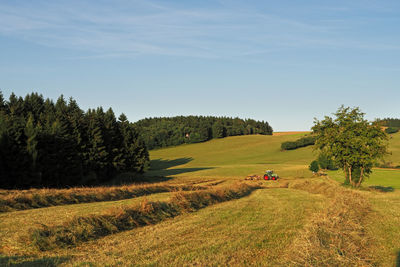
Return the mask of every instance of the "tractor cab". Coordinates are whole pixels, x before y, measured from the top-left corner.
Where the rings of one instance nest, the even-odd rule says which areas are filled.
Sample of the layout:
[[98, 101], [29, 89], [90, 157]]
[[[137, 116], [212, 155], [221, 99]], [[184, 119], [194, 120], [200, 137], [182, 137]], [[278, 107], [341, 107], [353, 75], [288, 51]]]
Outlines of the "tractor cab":
[[273, 172], [273, 170], [266, 170], [264, 175], [264, 179], [267, 180], [277, 180], [279, 178], [278, 175]]

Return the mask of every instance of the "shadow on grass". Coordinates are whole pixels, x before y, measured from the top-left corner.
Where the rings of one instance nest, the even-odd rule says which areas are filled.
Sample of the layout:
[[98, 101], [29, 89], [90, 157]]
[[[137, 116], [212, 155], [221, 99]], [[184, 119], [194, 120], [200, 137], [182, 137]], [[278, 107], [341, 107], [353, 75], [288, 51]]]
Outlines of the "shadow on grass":
[[210, 169], [213, 169], [213, 167], [209, 167], [187, 168], [172, 168], [174, 167], [186, 164], [192, 161], [193, 159], [194, 158], [184, 157], [186, 158], [181, 158], [170, 160], [159, 159], [151, 160], [149, 172], [148, 171], [147, 176], [151, 176], [153, 175], [157, 177], [166, 177], [180, 174], [184, 173], [193, 172]]
[[393, 192], [396, 190], [393, 187], [389, 186], [388, 187], [382, 186], [369, 186], [370, 189], [375, 190], [381, 192]]
[[70, 257], [52, 257], [34, 258], [26, 256], [6, 256], [0, 255], [0, 266], [6, 266], [31, 267], [31, 266], [46, 267], [57, 266], [68, 261]]
[[142, 174], [134, 173], [123, 173], [119, 175], [112, 180], [102, 185], [108, 186], [123, 185], [127, 184], [142, 183], [159, 183], [168, 181], [172, 179], [171, 175], [172, 176], [184, 173], [199, 171], [213, 168], [209, 167], [199, 168], [172, 168], [174, 167], [186, 164], [193, 160], [193, 158], [185, 157], [186, 158], [181, 158], [170, 160], [159, 159], [151, 160], [150, 165], [150, 169], [146, 172]]
[[398, 251], [396, 262], [396, 267], [400, 267], [400, 251]]
[[168, 160], [160, 159], [151, 160], [150, 165], [150, 171], [155, 170], [164, 170], [181, 165], [187, 164], [193, 160], [193, 158], [187, 157], [183, 158], [180, 158], [172, 160]]

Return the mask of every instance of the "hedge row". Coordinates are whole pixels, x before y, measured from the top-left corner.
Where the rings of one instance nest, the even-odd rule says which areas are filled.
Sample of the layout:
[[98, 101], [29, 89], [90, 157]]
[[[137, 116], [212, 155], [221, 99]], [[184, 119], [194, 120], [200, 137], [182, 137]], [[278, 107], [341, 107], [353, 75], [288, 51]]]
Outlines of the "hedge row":
[[284, 150], [293, 150], [299, 148], [304, 147], [315, 144], [315, 137], [311, 136], [306, 136], [308, 137], [303, 137], [295, 141], [291, 141], [283, 142], [281, 145], [281, 149]]
[[389, 134], [391, 134], [399, 132], [399, 128], [397, 127], [389, 127], [385, 129], [385, 132]]

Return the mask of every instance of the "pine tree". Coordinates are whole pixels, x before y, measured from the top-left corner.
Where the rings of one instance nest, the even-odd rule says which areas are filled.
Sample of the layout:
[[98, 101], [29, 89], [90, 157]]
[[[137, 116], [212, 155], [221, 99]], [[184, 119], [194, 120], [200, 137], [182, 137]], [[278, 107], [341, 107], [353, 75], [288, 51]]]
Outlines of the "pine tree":
[[37, 130], [34, 124], [34, 117], [31, 112], [28, 117], [28, 119], [24, 132], [27, 139], [26, 140], [26, 149], [28, 153], [31, 157], [31, 162], [30, 167], [31, 165], [31, 170], [33, 177], [36, 173], [36, 163], [38, 154], [37, 147], [38, 142], [37, 139]]
[[104, 172], [107, 165], [107, 158], [108, 154], [105, 147], [102, 133], [101, 126], [98, 116], [95, 110], [89, 110], [87, 120], [88, 118], [88, 143], [86, 153], [86, 166], [88, 166], [88, 169], [96, 174], [97, 179], [101, 180], [106, 178]]

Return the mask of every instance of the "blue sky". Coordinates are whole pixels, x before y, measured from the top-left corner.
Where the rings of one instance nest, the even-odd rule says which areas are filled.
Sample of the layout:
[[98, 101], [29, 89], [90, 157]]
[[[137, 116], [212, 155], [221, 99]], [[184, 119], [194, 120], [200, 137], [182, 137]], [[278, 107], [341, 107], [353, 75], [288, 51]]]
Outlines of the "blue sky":
[[341, 104], [360, 107], [370, 119], [381, 117], [400, 117], [400, 1], [371, 0], [335, 1], [162, 1], [147, 0], [45, 1], [0, 0], [0, 89], [7, 98], [12, 91], [21, 96], [34, 91], [55, 99], [61, 94], [74, 97], [83, 109], [100, 106], [107, 108], [111, 106], [117, 114], [124, 112], [131, 121], [153, 116], [197, 115], [236, 116], [268, 121], [276, 131], [309, 129], [315, 117], [321, 118], [334, 112]]

